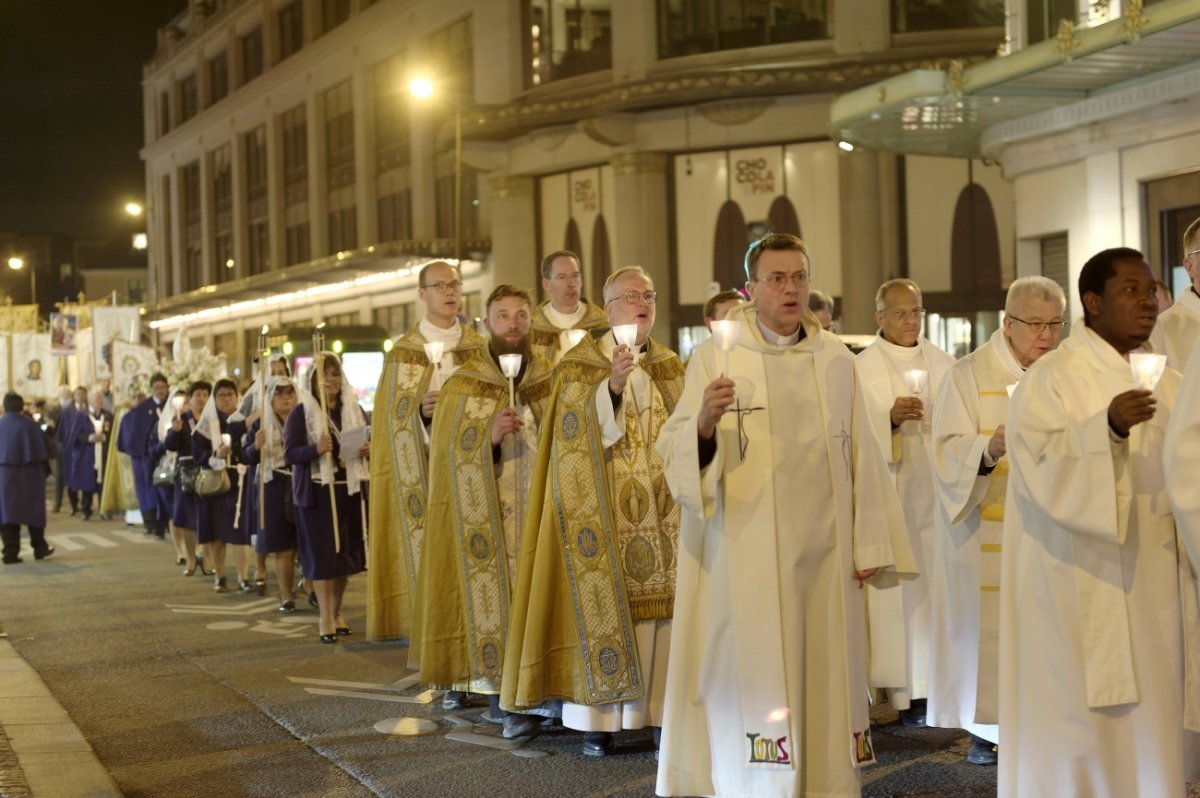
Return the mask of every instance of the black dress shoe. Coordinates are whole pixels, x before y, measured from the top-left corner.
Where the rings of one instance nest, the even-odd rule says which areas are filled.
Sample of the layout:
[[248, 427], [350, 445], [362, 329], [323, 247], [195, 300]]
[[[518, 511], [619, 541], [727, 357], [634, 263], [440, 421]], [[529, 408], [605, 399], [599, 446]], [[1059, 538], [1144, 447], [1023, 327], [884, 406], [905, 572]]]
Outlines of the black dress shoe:
[[19, 557], [14, 557], [10, 558], [3, 558], [2, 560], [3, 564], [15, 564], [22, 563], [23, 559]]
[[293, 614], [296, 610], [294, 601], [285, 601], [278, 607], [277, 611], [282, 614]]
[[55, 553], [56, 549], [52, 544], [39, 552], [35, 552], [35, 560], [41, 560], [49, 557]]
[[584, 741], [582, 747], [582, 752], [585, 756], [594, 757], [605, 757], [611, 753], [613, 746], [611, 733], [603, 732], [589, 732], [584, 734]]
[[352, 631], [349, 627], [336, 627], [335, 631], [338, 636], [347, 636], [351, 635]]
[[319, 634], [320, 641], [324, 644], [333, 644], [338, 642], [338, 636], [335, 634]]
[[971, 743], [967, 755], [967, 762], [977, 765], [992, 766], [998, 764], [998, 747], [989, 741], [971, 734]]
[[927, 726], [926, 718], [927, 710], [927, 703], [925, 699], [918, 699], [912, 701], [909, 708], [899, 711], [899, 716], [900, 720], [904, 726], [912, 728], [923, 728]]

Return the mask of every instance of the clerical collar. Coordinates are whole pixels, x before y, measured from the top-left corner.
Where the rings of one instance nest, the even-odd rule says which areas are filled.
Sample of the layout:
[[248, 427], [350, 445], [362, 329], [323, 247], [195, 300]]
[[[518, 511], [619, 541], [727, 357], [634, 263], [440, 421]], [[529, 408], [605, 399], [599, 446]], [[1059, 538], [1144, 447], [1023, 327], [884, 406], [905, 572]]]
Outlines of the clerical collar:
[[884, 338], [882, 332], [877, 334], [875, 346], [880, 346], [886, 354], [901, 360], [915, 360], [923, 355], [923, 349], [920, 337], [918, 337], [916, 345], [909, 347], [900, 346]]
[[791, 347], [798, 343], [805, 333], [803, 324], [800, 324], [796, 332], [786, 336], [778, 334], [771, 330], [762, 322], [761, 317], [756, 317], [756, 322], [765, 342], [781, 348]]
[[580, 299], [578, 308], [574, 313], [568, 314], [563, 313], [554, 308], [553, 304], [549, 301], [544, 307], [544, 311], [547, 318], [552, 324], [560, 329], [572, 329], [584, 316], [587, 309], [586, 305], [582, 299]]
[[458, 323], [452, 324], [450, 328], [442, 328], [435, 325], [426, 318], [422, 318], [418, 324], [419, 333], [428, 341], [439, 341], [445, 343], [457, 344], [462, 335], [462, 327]]

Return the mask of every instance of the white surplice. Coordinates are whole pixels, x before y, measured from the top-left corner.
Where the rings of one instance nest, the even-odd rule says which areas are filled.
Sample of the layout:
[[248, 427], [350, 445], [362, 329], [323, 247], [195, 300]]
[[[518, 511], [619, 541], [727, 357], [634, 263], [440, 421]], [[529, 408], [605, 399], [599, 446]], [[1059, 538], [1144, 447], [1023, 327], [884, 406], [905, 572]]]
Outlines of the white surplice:
[[1200, 347], [1195, 347], [1185, 369], [1176, 404], [1173, 409], [1164, 447], [1164, 472], [1168, 477], [1167, 488], [1181, 539], [1185, 545], [1193, 563], [1200, 563], [1200, 492], [1197, 488], [1195, 476], [1200, 472]]
[[1005, 798], [1159, 798], [1185, 795], [1186, 762], [1194, 764], [1196, 736], [1185, 732], [1185, 632], [1194, 640], [1195, 626], [1183, 620], [1195, 611], [1195, 582], [1186, 558], [1180, 556], [1162, 468], [1162, 449], [1180, 375], [1168, 368], [1156, 389], [1157, 411], [1150, 421], [1135, 425], [1126, 440], [1111, 433], [1107, 413], [1112, 398], [1134, 387], [1128, 359], [1080, 322], [1057, 350], [1044, 356], [1028, 370], [1011, 399], [1006, 430], [1010, 468], [1002, 541], [999, 795]]
[[[591, 706], [564, 702], [562, 708], [562, 722], [565, 727], [586, 732], [611, 732], [662, 725], [663, 708], [672, 619], [653, 619], [634, 623], [634, 631], [644, 688], [642, 697], [636, 700]], [[595, 404], [603, 448], [608, 449], [624, 438], [628, 412], [636, 412], [640, 420], [642, 440], [650, 441], [650, 419], [652, 382], [645, 369], [635, 368], [629, 376], [620, 407], [614, 412], [606, 379], [597, 386]], [[615, 342], [611, 330], [597, 342], [601, 352], [611, 361]]]
[[[1023, 373], [1001, 328], [978, 350], [956, 362], [946, 373], [933, 414], [933, 454], [938, 503], [933, 553], [928, 572], [931, 620], [927, 722], [930, 726], [961, 728], [994, 743], [1000, 738], [997, 725], [1000, 555], [1008, 461], [1004, 457], [994, 464], [986, 455], [987, 446], [997, 427], [1005, 422], [1009, 400], [1008, 387], [1015, 385]], [[988, 474], [979, 473], [983, 465], [992, 467]]]
[[657, 791], [659, 795], [780, 796], [860, 796], [859, 767], [872, 761], [867, 695], [865, 609], [854, 571], [895, 566], [874, 579], [894, 584], [915, 569], [900, 509], [882, 455], [871, 432], [849, 350], [806, 313], [804, 339], [782, 346], [765, 341], [752, 304], [731, 313], [741, 324], [738, 345], [729, 356], [729, 374], [736, 384], [737, 402], [720, 420], [713, 460], [700, 470], [697, 419], [706, 386], [726, 368], [711, 339], [698, 346], [689, 363], [682, 397], [659, 442], [669, 487], [682, 512], [675, 610]]
[[[932, 458], [932, 414], [936, 408], [938, 386], [954, 359], [923, 337], [912, 347], [902, 347], [889, 342], [880, 335], [855, 360], [872, 428], [889, 466], [900, 501], [919, 573], [929, 573], [935, 533], [935, 493]], [[879, 590], [875, 584], [868, 584], [867, 597], [871, 658], [869, 675], [871, 687], [888, 689], [890, 701], [896, 709], [907, 709], [911, 700], [927, 697], [931, 622], [928, 579], [920, 579], [904, 584], [900, 590]], [[921, 396], [925, 406], [925, 419], [905, 422], [893, 431], [889, 414], [897, 397], [911, 396], [904, 373], [911, 370], [927, 371], [926, 390]]]
[[1153, 351], [1167, 355], [1169, 366], [1179, 371], [1184, 371], [1196, 342], [1200, 337], [1200, 297], [1193, 287], [1188, 287], [1170, 308], [1159, 315], [1150, 340]]

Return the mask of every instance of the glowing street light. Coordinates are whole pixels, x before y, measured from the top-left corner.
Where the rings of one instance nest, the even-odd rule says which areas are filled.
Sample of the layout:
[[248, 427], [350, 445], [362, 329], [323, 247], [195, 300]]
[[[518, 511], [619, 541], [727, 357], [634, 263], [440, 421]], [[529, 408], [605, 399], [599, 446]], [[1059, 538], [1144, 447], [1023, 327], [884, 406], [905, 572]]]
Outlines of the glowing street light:
[[[36, 270], [31, 267], [29, 272], [30, 276], [31, 304], [38, 305], [36, 290]], [[15, 271], [19, 271], [23, 269], [25, 265], [25, 261], [20, 257], [13, 256], [8, 258], [7, 263], [9, 268]]]
[[127, 214], [131, 216], [138, 217], [142, 216], [144, 209], [142, 205], [136, 202], [129, 202], [124, 207]]
[[17, 271], [21, 270], [24, 265], [23, 259], [19, 257], [10, 257], [7, 262], [10, 269]]
[[[456, 260], [461, 261], [463, 256], [462, 247], [461, 201], [462, 195], [462, 106], [443, 94], [442, 99], [454, 106], [455, 112], [455, 150], [454, 173], [454, 255]], [[423, 101], [433, 98], [437, 92], [434, 82], [427, 77], [419, 76], [409, 80], [409, 91], [414, 98]]]

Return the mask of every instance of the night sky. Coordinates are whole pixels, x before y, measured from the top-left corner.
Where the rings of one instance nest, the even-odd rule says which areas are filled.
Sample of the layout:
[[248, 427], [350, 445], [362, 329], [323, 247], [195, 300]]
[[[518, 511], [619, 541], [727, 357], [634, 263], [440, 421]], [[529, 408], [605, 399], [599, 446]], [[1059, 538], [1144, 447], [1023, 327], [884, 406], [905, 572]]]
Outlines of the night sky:
[[0, 29], [3, 33], [0, 61], [0, 232], [26, 234], [59, 233], [80, 239], [108, 237], [120, 224], [125, 202], [144, 198], [144, 172], [138, 153], [143, 143], [141, 69], [155, 51], [156, 31], [187, 5], [184, 0], [0, 0]]

